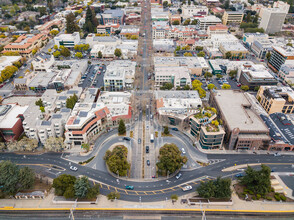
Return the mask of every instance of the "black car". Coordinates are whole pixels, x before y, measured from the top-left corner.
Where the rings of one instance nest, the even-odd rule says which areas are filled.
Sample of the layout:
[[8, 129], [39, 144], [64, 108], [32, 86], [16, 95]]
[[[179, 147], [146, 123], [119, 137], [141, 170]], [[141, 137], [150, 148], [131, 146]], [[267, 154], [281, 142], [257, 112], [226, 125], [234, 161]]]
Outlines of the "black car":
[[149, 146], [146, 146], [146, 153], [149, 153]]
[[150, 166], [150, 160], [147, 160], [147, 165]]
[[128, 137], [123, 137], [123, 140], [130, 141], [132, 139]]

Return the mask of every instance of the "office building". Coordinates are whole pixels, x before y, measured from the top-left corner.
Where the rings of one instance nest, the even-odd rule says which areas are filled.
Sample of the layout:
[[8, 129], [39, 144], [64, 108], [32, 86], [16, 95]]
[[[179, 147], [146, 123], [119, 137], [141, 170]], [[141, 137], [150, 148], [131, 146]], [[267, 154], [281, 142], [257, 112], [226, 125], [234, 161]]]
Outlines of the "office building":
[[105, 25], [106, 24], [110, 24], [108, 23], [123, 25], [124, 23], [124, 17], [125, 19], [124, 11], [120, 9], [108, 9], [110, 10], [105, 10], [101, 15], [101, 23]]
[[227, 34], [228, 32], [228, 27], [225, 25], [221, 24], [218, 24], [210, 26], [207, 28], [207, 32], [208, 36], [211, 36], [213, 34]]
[[259, 60], [265, 60], [266, 58], [267, 53], [272, 51], [272, 43], [268, 40], [255, 40], [251, 46], [251, 49], [252, 51]]
[[186, 68], [185, 66], [175, 67], [165, 66], [167, 67], [155, 67], [155, 71], [154, 69], [155, 75], [155, 85], [156, 87], [160, 87], [164, 85], [166, 83], [171, 83], [174, 87], [175, 88], [180, 87], [184, 87], [185, 85], [189, 85], [191, 88], [191, 80], [190, 71], [187, 66]]
[[294, 60], [294, 47], [288, 46], [285, 47], [273, 46], [273, 48], [270, 59], [268, 63], [269, 67], [275, 71], [278, 72], [283, 64], [284, 64], [289, 60]]
[[242, 41], [245, 45], [246, 47], [250, 48], [254, 41], [261, 40], [268, 40], [268, 34], [261, 33], [257, 32], [258, 33], [244, 33], [243, 36]]
[[251, 103], [248, 97], [248, 94], [241, 91], [235, 90], [218, 90], [217, 92], [213, 92], [210, 94], [210, 98], [209, 102], [211, 106], [215, 107], [218, 112], [218, 117], [222, 120], [224, 129], [226, 133], [224, 141], [226, 143], [229, 150], [240, 149], [260, 150], [268, 148], [270, 140], [269, 131], [268, 127], [264, 123], [256, 112]]
[[204, 16], [208, 15], [208, 8], [206, 6], [196, 5], [190, 4], [192, 5], [184, 4], [186, 5], [182, 5], [182, 13], [183, 19], [193, 18], [197, 16]]
[[290, 84], [294, 84], [294, 60], [288, 60], [290, 61], [286, 61], [286, 63], [282, 65], [279, 72], [278, 71], [278, 76], [286, 83]]
[[293, 114], [294, 112], [294, 92], [290, 87], [270, 86], [261, 86], [256, 96], [257, 99], [268, 114], [276, 113], [278, 112], [288, 114]]
[[204, 30], [206, 31], [209, 26], [214, 26], [218, 24], [221, 24], [221, 19], [220, 19], [217, 17], [213, 15], [208, 15], [210, 16], [201, 17], [197, 18], [197, 24], [200, 29], [200, 30]]
[[225, 11], [223, 17], [222, 16], [222, 21], [224, 25], [231, 24], [239, 24], [243, 21], [243, 17], [244, 15], [242, 11]]
[[287, 13], [283, 11], [278, 8], [266, 8], [268, 9], [263, 9], [263, 12], [259, 26], [259, 28], [263, 28], [265, 32], [265, 33], [272, 34], [281, 31], [282, 26], [284, 23], [286, 16]]
[[72, 48], [76, 45], [79, 44], [80, 40], [80, 36], [79, 32], [75, 32], [72, 34], [62, 34], [58, 36], [54, 37], [54, 42], [58, 47], [62, 46], [70, 48]]
[[234, 43], [230, 42], [223, 42], [225, 43], [221, 43], [219, 49], [221, 53], [222, 53], [225, 58], [226, 56], [226, 55], [229, 51], [231, 54], [231, 58], [242, 59], [246, 58], [249, 53], [248, 51], [241, 43], [237, 42]]

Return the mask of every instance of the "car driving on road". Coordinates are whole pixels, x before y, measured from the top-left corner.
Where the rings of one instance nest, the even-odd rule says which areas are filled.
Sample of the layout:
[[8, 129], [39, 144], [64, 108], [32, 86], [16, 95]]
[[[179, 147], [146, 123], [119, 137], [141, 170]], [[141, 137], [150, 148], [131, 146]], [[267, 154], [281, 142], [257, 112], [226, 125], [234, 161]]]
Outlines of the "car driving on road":
[[70, 165], [70, 170], [75, 171], [79, 170], [78, 169], [77, 167], [71, 166]]
[[187, 191], [192, 190], [192, 186], [188, 185], [189, 186], [185, 186], [184, 188], [182, 188], [183, 191]]
[[180, 173], [176, 175], [176, 179], [178, 179], [183, 175]]
[[150, 166], [150, 160], [147, 160], [147, 165]]
[[133, 190], [134, 188], [134, 186], [130, 186], [128, 184], [125, 188], [129, 190]]

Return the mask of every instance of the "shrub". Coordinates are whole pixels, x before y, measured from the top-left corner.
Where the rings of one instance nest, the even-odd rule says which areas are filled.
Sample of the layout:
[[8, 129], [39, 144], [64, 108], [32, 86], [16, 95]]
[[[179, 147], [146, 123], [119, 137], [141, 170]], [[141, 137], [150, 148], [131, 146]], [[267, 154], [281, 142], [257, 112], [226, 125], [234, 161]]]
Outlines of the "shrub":
[[286, 201], [286, 197], [284, 195], [280, 195], [280, 199], [283, 201]]
[[250, 195], [254, 195], [253, 191], [252, 190], [248, 190], [248, 192]]
[[281, 199], [279, 194], [275, 194], [275, 196], [274, 196], [277, 201], [280, 201]]
[[256, 197], [254, 196], [251, 198], [254, 200], [256, 200]]
[[261, 197], [261, 195], [259, 194], [258, 195], [257, 193], [256, 198], [258, 201]]
[[92, 157], [85, 161], [81, 162], [78, 163], [80, 164], [88, 163], [95, 158], [95, 156]]
[[268, 196], [267, 195], [266, 200], [272, 201], [272, 198]]
[[271, 187], [270, 192], [275, 192], [274, 188], [272, 188]]
[[245, 187], [244, 192], [248, 193], [250, 191], [246, 188]]

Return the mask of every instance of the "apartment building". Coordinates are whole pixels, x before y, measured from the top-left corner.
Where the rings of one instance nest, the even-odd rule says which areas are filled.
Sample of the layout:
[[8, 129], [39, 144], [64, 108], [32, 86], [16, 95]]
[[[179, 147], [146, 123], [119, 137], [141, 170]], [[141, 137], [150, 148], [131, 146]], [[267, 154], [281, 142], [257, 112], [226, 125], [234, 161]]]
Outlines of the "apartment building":
[[241, 149], [246, 150], [248, 149], [253, 150], [257, 150], [268, 149], [269, 143], [271, 139], [269, 135], [269, 129], [264, 123], [256, 112], [251, 103], [249, 99], [249, 94], [236, 90], [219, 90], [216, 92], [212, 92], [210, 95], [209, 104], [214, 107], [215, 107], [218, 112], [218, 117], [222, 120], [224, 129], [226, 134], [225, 135], [224, 142], [227, 143], [226, 146], [228, 150]]
[[2, 53], [11, 52], [17, 52], [22, 56], [28, 58], [30, 58], [32, 55], [32, 50], [36, 48], [41, 48], [43, 44], [44, 45], [45, 45], [47, 41], [47, 36], [42, 34], [32, 35], [34, 34], [28, 34], [26, 35], [22, 35], [17, 38], [14, 42], [4, 46], [4, 51], [3, 49]]
[[217, 17], [213, 15], [208, 15], [210, 16], [201, 17], [197, 18], [197, 23], [198, 27], [202, 30], [205, 30], [206, 31], [209, 26], [214, 26], [218, 24], [221, 24], [221, 19], [220, 19]]
[[259, 28], [263, 28], [265, 32], [265, 33], [272, 34], [281, 31], [282, 26], [284, 23], [287, 14], [288, 13], [278, 8], [266, 8], [268, 9], [263, 9], [263, 11], [261, 19], [259, 26]]
[[135, 75], [135, 72], [136, 62], [135, 62], [128, 60], [115, 60], [117, 61], [112, 61], [107, 67], [106, 71], [104, 75], [104, 86], [105, 90], [110, 91], [121, 91], [127, 89], [132, 89]]
[[225, 25], [221, 24], [218, 24], [210, 26], [207, 28], [207, 32], [208, 36], [211, 36], [213, 34], [227, 34], [228, 32], [228, 27]]
[[272, 51], [272, 43], [268, 40], [255, 40], [251, 46], [251, 49], [252, 51], [259, 60], [265, 60], [268, 52]]
[[260, 40], [264, 41], [262, 40], [268, 40], [268, 34], [261, 33], [257, 32], [258, 33], [244, 33], [243, 35], [242, 42], [249, 48], [250, 48], [254, 41]]
[[279, 8], [279, 9], [287, 14], [289, 12], [290, 6], [287, 2], [280, 1], [276, 1], [275, 3], [274, 1], [273, 8]]
[[225, 11], [223, 17], [222, 16], [222, 21], [224, 25], [231, 24], [239, 24], [243, 21], [243, 17], [244, 15], [242, 11]]
[[247, 85], [250, 89], [254, 89], [256, 87], [266, 85], [277, 85], [278, 81], [272, 76], [264, 65], [260, 64], [252, 64], [254, 65], [248, 64], [243, 64], [243, 65], [239, 67], [238, 72], [236, 77], [239, 82], [243, 85]]
[[291, 61], [286, 61], [286, 63], [282, 65], [279, 72], [278, 71], [278, 76], [286, 83], [290, 84], [294, 84], [294, 60], [289, 60]]
[[5, 141], [16, 141], [22, 135], [24, 130], [22, 124], [22, 123], [24, 119], [23, 113], [28, 109], [28, 106], [21, 106], [16, 103], [11, 104], [1, 105], [0, 106], [0, 132], [1, 136], [4, 140]]
[[290, 87], [270, 86], [261, 86], [256, 96], [257, 99], [268, 114], [277, 113], [293, 114], [294, 112], [294, 92]]
[[192, 5], [184, 4], [186, 5], [182, 5], [182, 15], [184, 20], [190, 18], [190, 19], [195, 17], [198, 16], [204, 16], [208, 15], [208, 8], [205, 6], [200, 5], [196, 5], [190, 4]]
[[80, 36], [79, 32], [75, 32], [72, 34], [62, 34], [58, 36], [54, 37], [54, 42], [58, 47], [63, 46], [69, 48], [73, 48], [74, 46], [79, 44], [80, 40]]
[[110, 10], [105, 10], [101, 15], [101, 24], [110, 24], [108, 23], [123, 25], [124, 23], [125, 15], [123, 10], [119, 9], [108, 9]]
[[275, 71], [278, 72], [283, 64], [284, 64], [288, 61], [290, 61], [294, 60], [294, 47], [289, 46], [281, 47], [277, 46], [273, 46], [273, 48], [270, 59], [268, 63], [269, 67]]

